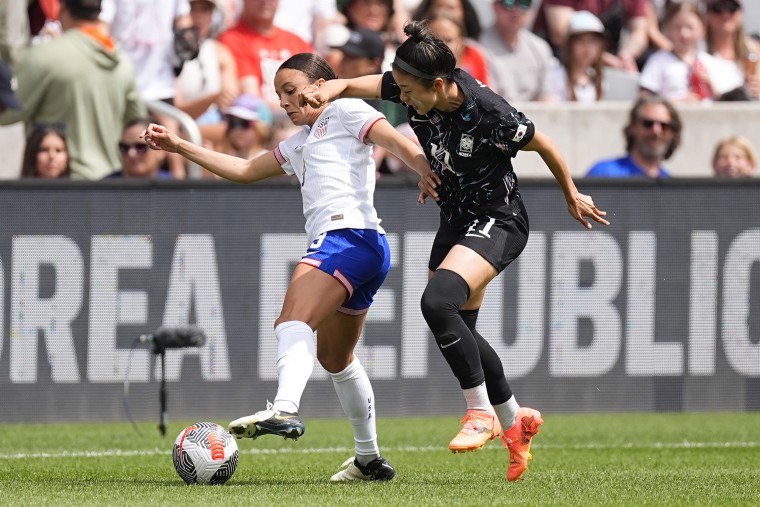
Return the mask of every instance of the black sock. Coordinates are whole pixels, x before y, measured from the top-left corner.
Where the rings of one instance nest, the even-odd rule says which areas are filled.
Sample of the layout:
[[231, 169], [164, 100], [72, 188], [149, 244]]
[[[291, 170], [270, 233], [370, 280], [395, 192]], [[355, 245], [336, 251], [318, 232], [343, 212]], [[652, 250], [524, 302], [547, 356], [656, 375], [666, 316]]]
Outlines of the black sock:
[[476, 327], [479, 312], [479, 308], [469, 310], [460, 310], [459, 314], [464, 322], [470, 330], [478, 346], [481, 364], [484, 374], [489, 400], [492, 405], [498, 405], [507, 401], [513, 394], [504, 373], [503, 366], [501, 360], [496, 352], [485, 338], [477, 332]]

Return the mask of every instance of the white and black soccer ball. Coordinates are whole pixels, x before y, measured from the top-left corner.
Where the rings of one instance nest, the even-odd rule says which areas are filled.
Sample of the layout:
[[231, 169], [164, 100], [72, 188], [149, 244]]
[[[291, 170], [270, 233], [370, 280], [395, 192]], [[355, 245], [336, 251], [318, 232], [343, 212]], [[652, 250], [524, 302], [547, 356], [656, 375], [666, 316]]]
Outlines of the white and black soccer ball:
[[198, 422], [182, 430], [175, 441], [173, 449], [173, 461], [175, 469], [183, 480], [188, 484], [223, 484], [231, 478], [237, 466], [239, 451], [235, 439], [228, 431], [218, 424], [209, 422]]

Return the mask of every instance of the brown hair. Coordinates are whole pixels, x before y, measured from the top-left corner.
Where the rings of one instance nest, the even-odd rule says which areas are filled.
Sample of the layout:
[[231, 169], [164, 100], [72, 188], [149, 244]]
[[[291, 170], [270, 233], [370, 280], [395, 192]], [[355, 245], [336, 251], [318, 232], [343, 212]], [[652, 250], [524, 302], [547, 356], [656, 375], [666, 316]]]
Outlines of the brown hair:
[[634, 140], [632, 132], [632, 128], [636, 122], [640, 119], [642, 109], [651, 105], [661, 105], [667, 108], [670, 114], [673, 131], [673, 139], [663, 157], [663, 160], [670, 158], [681, 143], [682, 121], [677, 111], [671, 102], [664, 98], [658, 95], [648, 95], [638, 99], [630, 111], [628, 122], [623, 131], [626, 139], [626, 152], [630, 153], [634, 144]]
[[[56, 135], [66, 143], [65, 129], [62, 125], [46, 124], [42, 124], [35, 127], [27, 139], [23, 157], [21, 172], [21, 178], [37, 178], [37, 154], [44, 139], [49, 135]], [[67, 160], [67, 165], [65, 170], [59, 178], [68, 178], [70, 175], [70, 166]]]
[[592, 32], [581, 32], [583, 33], [572, 34], [568, 37], [566, 45], [563, 52], [562, 64], [566, 72], [566, 83], [571, 101], [577, 101], [575, 90], [571, 77], [575, 70], [571, 57], [573, 47], [579, 36], [591, 33], [599, 38], [602, 42], [602, 51], [593, 66], [594, 72], [594, 86], [596, 93], [597, 101], [601, 100], [603, 95], [603, 72], [604, 64], [602, 59], [602, 55], [605, 49], [605, 39], [603, 35]]

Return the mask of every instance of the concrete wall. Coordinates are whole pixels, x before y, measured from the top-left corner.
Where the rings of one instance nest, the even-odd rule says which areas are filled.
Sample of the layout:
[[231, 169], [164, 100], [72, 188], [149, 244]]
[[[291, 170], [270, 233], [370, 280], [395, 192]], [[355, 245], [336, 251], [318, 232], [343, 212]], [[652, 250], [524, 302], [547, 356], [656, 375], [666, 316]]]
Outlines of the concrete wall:
[[[534, 103], [514, 104], [536, 124], [537, 128], [553, 138], [565, 156], [574, 177], [582, 177], [593, 163], [601, 159], [614, 157], [624, 153], [625, 144], [622, 129], [626, 123], [630, 105], [626, 103], [609, 102], [587, 106], [578, 104], [548, 105]], [[760, 149], [760, 103], [739, 102], [704, 105], [678, 105], [684, 126], [681, 147], [665, 165], [675, 177], [712, 177], [711, 164], [714, 147], [720, 139], [730, 135], [742, 135], [750, 139], [756, 149]], [[532, 153], [520, 153], [516, 159], [515, 166], [518, 177], [552, 177], [538, 156]]]
[[[567, 160], [574, 177], [582, 177], [595, 161], [624, 154], [623, 130], [631, 104], [623, 102], [605, 102], [592, 105], [572, 104], [560, 104], [548, 105], [536, 103], [513, 104], [522, 111], [543, 131], [554, 139]], [[726, 136], [742, 134], [752, 141], [756, 149], [760, 150], [760, 102], [718, 103], [706, 105], [678, 105], [684, 125], [681, 147], [666, 164], [675, 177], [710, 177], [713, 150], [718, 141]], [[13, 179], [18, 176], [23, 148], [23, 129], [18, 124], [7, 127], [0, 127], [0, 179]], [[538, 156], [532, 153], [520, 153], [516, 159], [515, 167], [519, 177], [553, 177]]]

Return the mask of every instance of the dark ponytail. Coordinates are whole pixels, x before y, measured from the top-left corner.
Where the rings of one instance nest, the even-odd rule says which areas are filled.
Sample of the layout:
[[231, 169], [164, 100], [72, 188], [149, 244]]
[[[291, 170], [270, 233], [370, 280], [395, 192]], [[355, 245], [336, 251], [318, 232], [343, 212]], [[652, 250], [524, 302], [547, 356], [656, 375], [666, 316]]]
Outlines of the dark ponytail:
[[456, 58], [447, 45], [427, 28], [427, 23], [423, 21], [410, 21], [403, 27], [408, 39], [402, 43], [396, 52], [396, 57], [393, 63], [394, 70], [407, 74], [432, 87], [433, 80], [439, 77], [448, 81], [456, 66]]
[[278, 70], [289, 69], [297, 70], [305, 74], [308, 78], [310, 83], [313, 83], [320, 79], [327, 81], [337, 78], [333, 70], [325, 59], [318, 55], [313, 53], [300, 53], [292, 56], [281, 64]]

